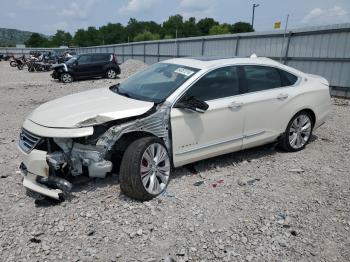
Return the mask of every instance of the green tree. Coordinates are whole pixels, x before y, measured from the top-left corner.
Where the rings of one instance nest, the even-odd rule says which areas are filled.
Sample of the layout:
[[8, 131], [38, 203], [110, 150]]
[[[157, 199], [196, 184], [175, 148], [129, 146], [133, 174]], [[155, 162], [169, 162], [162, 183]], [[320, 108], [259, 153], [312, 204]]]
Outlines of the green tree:
[[177, 14], [178, 15], [171, 16], [164, 22], [163, 23], [163, 29], [165, 34], [170, 35], [174, 38], [177, 36], [179, 38], [184, 36], [183, 33], [183, 28], [184, 24], [183, 22], [183, 18], [181, 15]]
[[231, 32], [234, 33], [239, 33], [250, 32], [254, 32], [254, 30], [251, 25], [250, 23], [242, 22], [238, 22], [232, 25], [232, 29]]
[[197, 24], [197, 26], [201, 33], [201, 35], [207, 35], [209, 34], [209, 30], [214, 26], [219, 25], [219, 22], [216, 21], [212, 18], [204, 18], [200, 20], [199, 20]]
[[88, 46], [86, 34], [86, 31], [83, 29], [78, 29], [75, 34], [73, 38], [73, 41], [74, 45], [82, 47], [84, 47]]
[[132, 41], [135, 36], [144, 31], [143, 28], [142, 23], [141, 23], [134, 18], [130, 18], [128, 23], [125, 29], [124, 41]]
[[230, 32], [230, 30], [228, 26], [222, 25], [216, 25], [211, 28], [210, 27], [209, 34], [212, 35], [229, 34]]
[[160, 35], [158, 34], [154, 34], [148, 31], [144, 31], [146, 32], [140, 33], [139, 34], [135, 36], [133, 40], [136, 42], [141, 41], [147, 41], [156, 40], [160, 39]]
[[71, 44], [72, 38], [71, 34], [62, 30], [57, 30], [56, 34], [51, 38], [49, 42], [50, 42], [49, 45], [53, 47], [65, 46], [69, 46]]
[[197, 26], [196, 21], [197, 20], [193, 17], [191, 17], [186, 21], [184, 22], [183, 27], [183, 33], [184, 37], [190, 37], [197, 36], [201, 35], [201, 32]]
[[37, 33], [33, 33], [30, 37], [25, 43], [26, 46], [29, 47], [46, 47], [48, 44], [48, 39]]
[[114, 44], [123, 43], [125, 31], [123, 25], [119, 23], [114, 24], [110, 23], [99, 28], [99, 34], [103, 44]]
[[165, 34], [167, 35], [164, 35], [163, 39], [173, 39], [173, 36], [169, 34]]

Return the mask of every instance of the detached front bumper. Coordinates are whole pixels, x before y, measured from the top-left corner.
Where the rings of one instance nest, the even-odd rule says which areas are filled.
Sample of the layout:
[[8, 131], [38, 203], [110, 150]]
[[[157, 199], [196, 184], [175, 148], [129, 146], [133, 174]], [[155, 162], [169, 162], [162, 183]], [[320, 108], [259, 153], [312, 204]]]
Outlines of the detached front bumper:
[[37, 180], [39, 176], [29, 173], [22, 169], [23, 167], [21, 164], [20, 168], [21, 174], [23, 177], [23, 186], [26, 188], [38, 193], [58, 200], [62, 199], [63, 193], [64, 192], [60, 189], [52, 189], [48, 187], [43, 184], [37, 182]]
[[63, 192], [61, 189], [54, 189], [50, 188], [44, 184], [39, 182], [41, 178], [47, 178], [49, 174], [49, 168], [46, 162], [46, 155], [47, 155], [45, 151], [36, 150], [32, 150], [28, 155], [20, 149], [22, 156], [22, 162], [20, 166], [20, 171], [23, 178], [23, 186], [33, 191], [41, 194], [58, 200], [62, 198]]
[[55, 70], [54, 70], [51, 75], [53, 79], [59, 79], [60, 77], [59, 73]]

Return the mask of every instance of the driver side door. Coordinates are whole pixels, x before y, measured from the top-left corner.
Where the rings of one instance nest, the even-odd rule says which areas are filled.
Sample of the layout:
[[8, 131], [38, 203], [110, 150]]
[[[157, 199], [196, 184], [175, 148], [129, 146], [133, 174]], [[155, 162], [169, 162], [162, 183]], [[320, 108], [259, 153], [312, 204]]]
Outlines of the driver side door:
[[[190, 87], [180, 99], [175, 104], [171, 111], [171, 120], [173, 159], [175, 167], [204, 159], [231, 152], [241, 150], [243, 140], [244, 110], [241, 104], [241, 93], [239, 73], [240, 68], [233, 66], [226, 66], [209, 72]], [[183, 108], [176, 108], [178, 103], [189, 98], [193, 97], [199, 100], [204, 101], [209, 105], [208, 109], [203, 113], [196, 112]]]
[[78, 58], [77, 63], [74, 67], [75, 75], [78, 77], [84, 77], [91, 76], [93, 72], [92, 73], [91, 60], [91, 55], [89, 54], [84, 54], [86, 55], [82, 55]]

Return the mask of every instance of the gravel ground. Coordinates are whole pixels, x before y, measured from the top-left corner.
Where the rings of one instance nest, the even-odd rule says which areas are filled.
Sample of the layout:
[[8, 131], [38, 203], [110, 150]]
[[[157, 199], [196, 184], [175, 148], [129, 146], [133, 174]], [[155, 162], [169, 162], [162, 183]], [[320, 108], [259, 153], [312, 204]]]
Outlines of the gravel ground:
[[[54, 98], [92, 88], [110, 85], [120, 80], [89, 80], [66, 85], [51, 80], [49, 73], [31, 73], [10, 68], [7, 62], [0, 62], [0, 116], [1, 121], [0, 132], [0, 261], [203, 261], [350, 261], [350, 182], [349, 178], [350, 160], [350, 111], [349, 100], [333, 100], [333, 109], [328, 122], [315, 132], [312, 141], [305, 150], [295, 153], [283, 153], [270, 145], [199, 162], [191, 166], [176, 169], [166, 194], [148, 202], [141, 203], [128, 198], [120, 193], [117, 174], [102, 180], [98, 179], [77, 183], [71, 199], [58, 205], [37, 206], [32, 198], [26, 195], [18, 173], [19, 155], [17, 148], [17, 136], [25, 116], [38, 105]], [[140, 62], [128, 61], [123, 65], [121, 78], [146, 66]]]

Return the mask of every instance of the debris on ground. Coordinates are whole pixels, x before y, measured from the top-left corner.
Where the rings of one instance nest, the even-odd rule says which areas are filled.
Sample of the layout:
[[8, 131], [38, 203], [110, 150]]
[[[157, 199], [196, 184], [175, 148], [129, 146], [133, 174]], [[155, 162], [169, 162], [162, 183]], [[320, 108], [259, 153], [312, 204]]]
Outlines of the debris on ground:
[[198, 181], [193, 184], [195, 186], [199, 186], [205, 183], [203, 182], [205, 181]]

